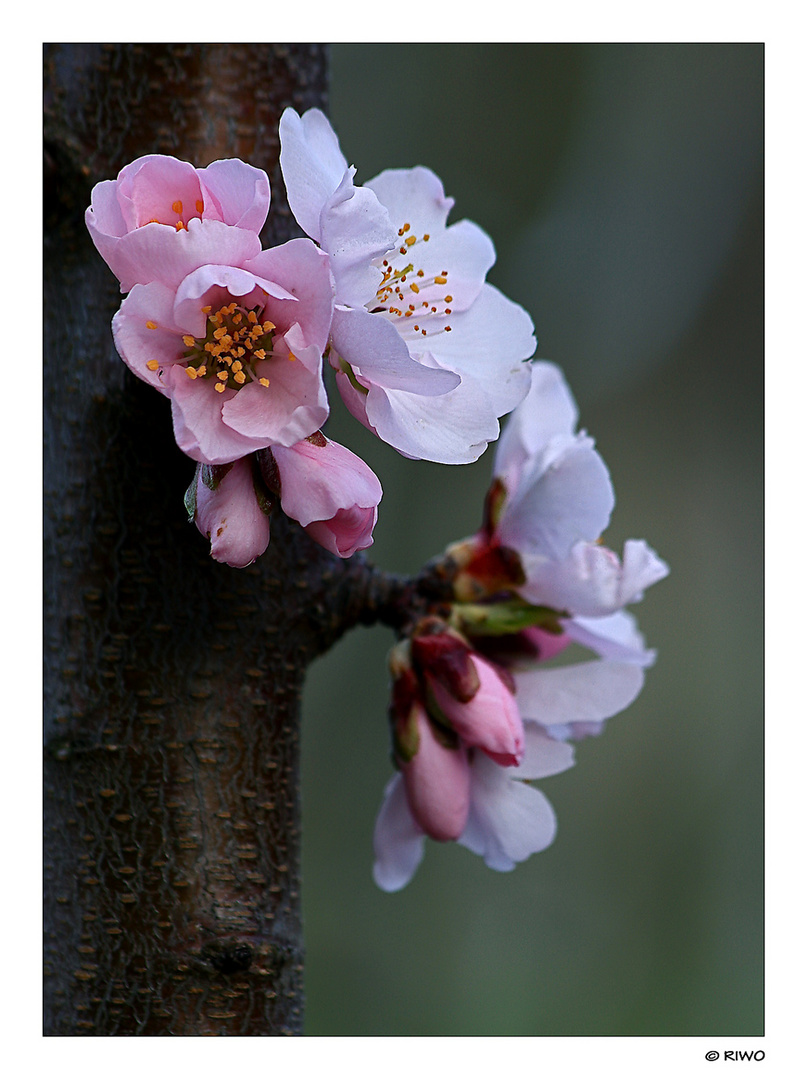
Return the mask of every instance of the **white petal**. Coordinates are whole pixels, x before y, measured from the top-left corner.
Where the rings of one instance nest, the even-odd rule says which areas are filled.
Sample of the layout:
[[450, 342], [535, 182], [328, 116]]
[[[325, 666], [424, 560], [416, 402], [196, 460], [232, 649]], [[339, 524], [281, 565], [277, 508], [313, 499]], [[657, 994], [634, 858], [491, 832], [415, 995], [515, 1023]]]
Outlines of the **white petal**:
[[532, 719], [545, 726], [581, 721], [601, 721], [626, 708], [639, 695], [644, 679], [644, 669], [634, 664], [623, 664], [613, 661], [597, 660], [555, 668], [514, 671], [517, 690], [517, 703], [524, 720]]
[[599, 654], [603, 658], [638, 664], [644, 667], [652, 665], [656, 658], [655, 650], [645, 648], [644, 638], [638, 629], [635, 617], [627, 611], [621, 610], [610, 615], [597, 618], [590, 618], [577, 616], [573, 619], [561, 621], [565, 632], [575, 641]]
[[413, 233], [419, 236], [436, 233], [445, 227], [448, 214], [454, 204], [454, 200], [445, 196], [442, 183], [432, 171], [422, 166], [410, 169], [392, 169], [384, 171], [364, 185], [372, 190], [388, 210], [392, 223], [397, 230], [407, 224]]
[[408, 457], [450, 464], [463, 464], [478, 460], [488, 443], [497, 438], [499, 425], [487, 397], [474, 380], [464, 379], [459, 386], [440, 396], [427, 397], [402, 390], [372, 387], [366, 399], [367, 420], [380, 438]]
[[[614, 505], [614, 493], [607, 467], [586, 435], [557, 436], [549, 442], [546, 453], [532, 460], [522, 476], [519, 488], [506, 503], [498, 528], [501, 542], [525, 555], [540, 556], [556, 565], [566, 558], [576, 542], [595, 539], [607, 525]], [[545, 459], [551, 455], [556, 458], [547, 463]], [[534, 579], [529, 573], [531, 588]]]
[[542, 451], [554, 436], [573, 434], [578, 418], [577, 406], [559, 368], [555, 365], [544, 361], [535, 361], [530, 365], [531, 383], [528, 394], [512, 413], [498, 442], [494, 467], [494, 475], [501, 478], [510, 490], [514, 491], [525, 462]]
[[326, 203], [321, 213], [321, 245], [331, 258], [331, 266], [337, 286], [336, 303], [361, 307], [374, 300], [381, 278], [381, 271], [372, 262], [387, 252], [395, 245], [397, 235], [390, 222], [388, 213], [370, 189], [354, 186], [350, 172], [346, 172], [339, 187]]
[[376, 860], [373, 869], [373, 877], [378, 886], [388, 892], [398, 891], [410, 881], [423, 857], [425, 836], [416, 824], [408, 806], [401, 773], [397, 773], [387, 785], [382, 806], [378, 815], [374, 832], [374, 848]]
[[301, 117], [291, 108], [287, 108], [281, 118], [279, 127], [281, 144], [280, 162], [290, 208], [301, 227], [313, 239], [319, 242], [321, 238], [320, 216], [323, 209], [342, 181], [348, 166], [339, 146], [337, 137], [325, 115], [319, 109], [310, 109]]
[[630, 603], [641, 599], [644, 589], [668, 575], [669, 568], [644, 541], [628, 540], [625, 545], [622, 565], [616, 554], [601, 545], [583, 542], [576, 544], [565, 559], [557, 561], [523, 559], [528, 581], [519, 591], [521, 595], [532, 602], [545, 604], [573, 614], [594, 617], [609, 615]]
[[460, 382], [459, 376], [452, 372], [425, 365], [412, 358], [402, 338], [384, 315], [371, 313], [361, 309], [347, 309], [338, 308], [334, 312], [331, 330], [331, 339], [335, 350], [344, 361], [351, 366], [366, 385], [372, 384], [391, 389], [410, 391], [419, 397], [445, 394]]
[[520, 779], [538, 779], [557, 774], [575, 765], [573, 748], [548, 736], [542, 727], [534, 721], [527, 721], [525, 725], [525, 753], [521, 765], [507, 769], [509, 776]]
[[530, 387], [530, 367], [524, 363], [535, 351], [532, 321], [523, 308], [509, 300], [491, 285], [486, 283], [470, 309], [450, 318], [451, 331], [429, 338], [429, 350], [441, 364], [476, 379], [487, 395], [495, 414], [499, 417], [512, 410], [524, 397]]
[[544, 849], [553, 841], [556, 831], [556, 818], [550, 803], [542, 793], [521, 781], [509, 778], [512, 770], [496, 765], [483, 755], [477, 754], [472, 764], [472, 807], [466, 829], [458, 842], [483, 857], [488, 867], [501, 871], [512, 870], [515, 864]]

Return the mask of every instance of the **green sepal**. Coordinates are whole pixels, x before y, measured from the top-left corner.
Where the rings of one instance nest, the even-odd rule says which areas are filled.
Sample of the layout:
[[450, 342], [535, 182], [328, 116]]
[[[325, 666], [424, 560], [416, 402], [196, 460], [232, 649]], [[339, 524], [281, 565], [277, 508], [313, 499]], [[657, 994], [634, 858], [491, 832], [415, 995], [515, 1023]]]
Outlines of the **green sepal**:
[[507, 601], [484, 604], [462, 603], [453, 605], [450, 623], [462, 632], [471, 636], [500, 636], [514, 634], [531, 627], [539, 627], [552, 634], [560, 634], [564, 631], [559, 622], [561, 618], [569, 617], [568, 613], [543, 606], [533, 605], [521, 600], [516, 599]]
[[197, 487], [199, 475], [202, 468], [202, 464], [197, 464], [193, 479], [186, 491], [184, 495], [184, 503], [188, 516], [189, 523], [193, 523], [195, 519], [197, 506]]
[[229, 471], [232, 469], [234, 462], [217, 465], [202, 464], [200, 474], [202, 482], [209, 490], [215, 491]]
[[395, 756], [402, 765], [409, 763], [415, 756], [419, 748], [420, 742], [417, 719], [418, 713], [417, 708], [413, 705], [406, 716], [397, 716], [393, 725], [393, 742]]

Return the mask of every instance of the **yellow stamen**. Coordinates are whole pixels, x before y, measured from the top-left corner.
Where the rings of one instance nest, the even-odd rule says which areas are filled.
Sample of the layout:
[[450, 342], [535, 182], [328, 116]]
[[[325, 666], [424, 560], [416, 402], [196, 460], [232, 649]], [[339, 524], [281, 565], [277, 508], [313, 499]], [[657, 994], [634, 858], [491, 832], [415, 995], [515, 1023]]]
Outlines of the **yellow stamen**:
[[262, 329], [265, 334], [275, 329], [275, 324], [270, 321], [265, 321], [262, 325]]
[[270, 384], [268, 379], [263, 377], [258, 380], [259, 384], [265, 387], [269, 387]]
[[146, 365], [149, 370], [154, 371], [158, 370], [160, 365], [158, 360], [153, 359], [148, 361]]
[[441, 285], [447, 283], [447, 277], [443, 275], [435, 276], [435, 283]]
[[152, 329], [152, 330], [157, 328], [157, 323], [154, 322], [150, 320], [146, 322], [146, 326], [148, 329]]
[[172, 209], [177, 215], [182, 215], [183, 209], [182, 203], [179, 199], [172, 204]]
[[204, 208], [204, 202], [201, 200], [197, 200], [195, 204], [197, 212], [202, 215]]
[[415, 236], [410, 236], [405, 239], [405, 244], [409, 247], [416, 243], [416, 239]]
[[430, 238], [430, 234], [426, 233], [428, 234], [424, 234], [423, 239], [424, 241], [428, 241]]
[[207, 314], [212, 310], [211, 305], [207, 305], [203, 307], [202, 306], [201, 311], [206, 314]]
[[259, 349], [254, 351], [254, 356], [258, 359], [264, 359], [266, 355], [265, 349]]
[[257, 321], [257, 316], [254, 311], [250, 310], [247, 315], [248, 321], [252, 324], [256, 324], [258, 320]]
[[193, 380], [197, 379], [197, 371], [193, 367], [189, 366], [185, 368], [186, 375]]
[[218, 371], [216, 378], [222, 382], [226, 382], [228, 379], [228, 372], [224, 371]]
[[414, 283], [413, 282], [410, 286], [411, 291], [418, 293], [420, 290], [418, 285]]
[[290, 351], [288, 356], [288, 360], [290, 361], [294, 361], [298, 358]]
[[220, 393], [224, 393], [225, 387], [223, 383], [220, 382], [215, 384], [215, 388], [216, 392]]
[[234, 375], [234, 380], [239, 384], [243, 384], [246, 380], [246, 374], [242, 371], [237, 371]]
[[184, 335], [182, 340], [184, 344], [188, 347], [193, 347], [195, 344], [195, 340], [193, 336], [189, 335]]
[[183, 221], [180, 220], [176, 222], [175, 227], [176, 231], [186, 230], [186, 227]]

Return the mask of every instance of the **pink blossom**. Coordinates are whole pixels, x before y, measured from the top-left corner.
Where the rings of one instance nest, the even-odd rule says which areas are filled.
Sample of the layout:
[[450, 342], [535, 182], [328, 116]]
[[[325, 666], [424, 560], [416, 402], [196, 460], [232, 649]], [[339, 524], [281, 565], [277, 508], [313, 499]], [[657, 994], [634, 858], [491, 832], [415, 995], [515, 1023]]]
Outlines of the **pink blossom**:
[[272, 249], [244, 254], [244, 230], [224, 226], [216, 263], [196, 267], [191, 257], [176, 287], [156, 281], [134, 285], [112, 322], [116, 349], [133, 372], [171, 400], [175, 439], [182, 450], [196, 461], [209, 464], [225, 464], [271, 445], [290, 446], [317, 431], [329, 414], [321, 367], [333, 309], [333, 282], [326, 257], [308, 240], [298, 239]]
[[532, 323], [527, 313], [484, 280], [495, 260], [494, 245], [481, 228], [466, 220], [446, 226], [452, 204], [437, 176], [426, 168], [387, 170], [358, 188], [333, 130], [321, 112], [312, 109], [301, 117], [288, 108], [281, 118], [281, 164], [290, 205], [300, 225], [330, 255], [336, 283], [336, 300], [329, 358], [336, 371], [338, 388], [351, 414], [405, 456], [454, 464], [475, 461], [499, 432], [498, 418], [511, 410], [527, 392], [530, 372], [524, 362], [536, 348]]
[[242, 244], [254, 255], [261, 249], [256, 237], [265, 222], [270, 202], [270, 188], [266, 173], [237, 159], [218, 160], [205, 168], [195, 169], [191, 164], [166, 155], [146, 155], [123, 167], [116, 179], [95, 184], [84, 220], [96, 247], [120, 282], [122, 291], [127, 292], [135, 285], [158, 281], [170, 286], [179, 285], [178, 266], [184, 270], [182, 276], [204, 263], [221, 263], [216, 250], [228, 227], [243, 231]]
[[252, 458], [243, 458], [228, 466], [218, 467], [198, 466], [195, 481], [195, 508], [194, 519], [199, 531], [211, 540], [211, 555], [216, 560], [238, 568], [249, 565], [266, 550], [271, 535], [267, 508], [262, 505], [254, 483]]
[[379, 480], [365, 462], [343, 446], [328, 439], [319, 432], [287, 448], [275, 446], [272, 451], [279, 475], [281, 508], [288, 516], [299, 522], [317, 543], [344, 559], [373, 544], [372, 532], [376, 523], [382, 490]]

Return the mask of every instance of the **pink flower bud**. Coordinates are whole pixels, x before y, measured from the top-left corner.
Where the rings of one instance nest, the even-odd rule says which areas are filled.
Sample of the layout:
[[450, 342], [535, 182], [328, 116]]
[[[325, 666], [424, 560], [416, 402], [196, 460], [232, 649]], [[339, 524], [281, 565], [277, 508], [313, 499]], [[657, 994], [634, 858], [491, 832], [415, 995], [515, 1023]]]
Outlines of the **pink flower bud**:
[[277, 446], [272, 448], [280, 483], [281, 508], [288, 516], [299, 522], [316, 542], [340, 557], [345, 558], [373, 544], [372, 533], [377, 517], [377, 508], [382, 496], [382, 489], [378, 479], [366, 463], [344, 447], [327, 439], [318, 432], [288, 448]]
[[407, 763], [400, 763], [409, 807], [416, 822], [427, 835], [438, 841], [456, 840], [464, 832], [470, 807], [471, 775], [466, 749], [461, 745], [455, 748], [448, 747], [438, 736], [421, 704], [415, 701], [409, 721], [417, 733], [417, 750]]
[[479, 689], [469, 701], [460, 701], [426, 673], [427, 682], [434, 702], [465, 744], [479, 747], [493, 760], [503, 766], [519, 765], [524, 754], [524, 728], [514, 695], [496, 670], [478, 654], [473, 653], [471, 658], [479, 680]]
[[231, 465], [212, 490], [205, 481], [216, 482], [216, 472], [207, 467], [199, 465], [195, 479], [196, 491], [195, 522], [199, 531], [211, 540], [211, 555], [216, 560], [238, 568], [247, 566], [265, 551], [269, 543], [270, 529], [269, 518], [259, 504], [254, 485], [251, 458], [242, 458]]

